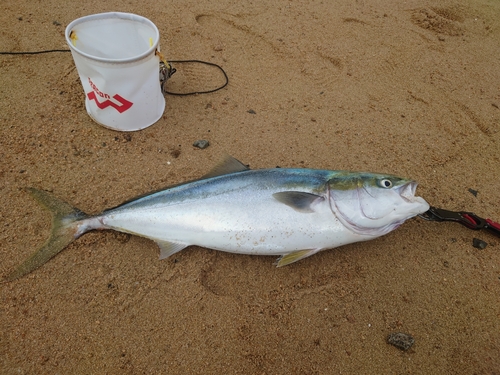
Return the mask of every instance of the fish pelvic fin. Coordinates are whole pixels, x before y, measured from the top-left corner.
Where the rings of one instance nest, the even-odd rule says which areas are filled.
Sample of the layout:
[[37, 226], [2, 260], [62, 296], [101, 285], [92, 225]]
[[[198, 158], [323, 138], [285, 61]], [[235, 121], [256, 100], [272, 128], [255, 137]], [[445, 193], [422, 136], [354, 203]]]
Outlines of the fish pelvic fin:
[[83, 233], [79, 233], [79, 221], [89, 217], [85, 213], [63, 201], [55, 197], [51, 194], [45, 191], [27, 187], [26, 191], [42, 205], [42, 206], [53, 213], [51, 235], [46, 242], [35, 252], [7, 276], [3, 280], [3, 282], [9, 282], [26, 275], [41, 266], [53, 257], [60, 252]]
[[180, 251], [188, 246], [187, 244], [164, 241], [157, 240], [156, 242], [160, 248], [160, 258], [158, 259], [162, 260], [167, 258]]
[[322, 250], [322, 248], [317, 248], [313, 249], [308, 249], [295, 251], [281, 256], [277, 260], [274, 264], [278, 267], [280, 267], [288, 265], [310, 256]]

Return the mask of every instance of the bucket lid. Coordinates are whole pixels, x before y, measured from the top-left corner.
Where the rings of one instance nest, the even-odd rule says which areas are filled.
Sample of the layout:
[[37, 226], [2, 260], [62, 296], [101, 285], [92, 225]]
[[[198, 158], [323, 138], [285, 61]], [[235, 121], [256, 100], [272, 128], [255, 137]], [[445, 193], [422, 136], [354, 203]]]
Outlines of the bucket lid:
[[72, 51], [93, 60], [108, 63], [126, 63], [140, 60], [156, 51], [159, 41], [159, 32], [155, 24], [148, 19], [131, 13], [113, 12], [107, 12], [78, 18], [70, 23], [65, 30], [66, 40]]

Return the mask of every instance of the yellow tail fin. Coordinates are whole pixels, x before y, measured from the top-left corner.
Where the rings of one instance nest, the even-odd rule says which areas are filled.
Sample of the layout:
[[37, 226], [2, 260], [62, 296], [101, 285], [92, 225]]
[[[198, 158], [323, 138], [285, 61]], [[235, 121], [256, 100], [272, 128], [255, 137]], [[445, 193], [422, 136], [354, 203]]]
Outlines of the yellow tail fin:
[[33, 271], [41, 266], [65, 248], [82, 233], [78, 233], [78, 222], [88, 217], [85, 213], [58, 199], [48, 192], [29, 187], [27, 191], [45, 208], [51, 211], [53, 215], [52, 226], [50, 237], [40, 248], [21, 264], [10, 274], [4, 278], [3, 282], [8, 282], [21, 277]]

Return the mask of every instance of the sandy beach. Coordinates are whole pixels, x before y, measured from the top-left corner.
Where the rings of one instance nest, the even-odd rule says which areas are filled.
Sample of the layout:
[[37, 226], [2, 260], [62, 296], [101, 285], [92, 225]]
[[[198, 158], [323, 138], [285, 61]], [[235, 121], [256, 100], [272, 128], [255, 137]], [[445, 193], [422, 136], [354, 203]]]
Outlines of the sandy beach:
[[[418, 180], [418, 193], [432, 205], [450, 210], [467, 211], [500, 222], [500, 53], [500, 2], [492, 0], [424, 1], [253, 0], [248, 2], [199, 0], [127, 2], [4, 0], [1, 15], [0, 52], [14, 52], [68, 49], [64, 35], [65, 26], [78, 17], [109, 11], [133, 12], [151, 20], [159, 28], [161, 49], [168, 60], [198, 59], [220, 65], [230, 77], [228, 87], [214, 93], [188, 96], [166, 95], [166, 107], [161, 120], [140, 132], [123, 133], [97, 125], [86, 113], [82, 86], [71, 53], [62, 52], [34, 55], [0, 55], [0, 277], [6, 276], [43, 243], [50, 233], [51, 215], [26, 193], [25, 187], [43, 189], [93, 215], [141, 194], [200, 177], [228, 153], [254, 169], [280, 167], [383, 172]], [[0, 285], [0, 374], [500, 374], [500, 239], [485, 231], [472, 231], [456, 223], [437, 223], [414, 218], [384, 237], [325, 251], [286, 267], [276, 268], [272, 257], [237, 255], [192, 246], [161, 262], [154, 241], [106, 230], [87, 233], [43, 266], [21, 279]], [[174, 64], [178, 71], [166, 84], [170, 92], [203, 91], [224, 83], [219, 70], [195, 64]], [[387, 343], [387, 336], [396, 331], [413, 336], [415, 343], [407, 352]], [[211, 142], [206, 150], [192, 146], [200, 138]], [[474, 237], [487, 242], [484, 250], [473, 247]]]

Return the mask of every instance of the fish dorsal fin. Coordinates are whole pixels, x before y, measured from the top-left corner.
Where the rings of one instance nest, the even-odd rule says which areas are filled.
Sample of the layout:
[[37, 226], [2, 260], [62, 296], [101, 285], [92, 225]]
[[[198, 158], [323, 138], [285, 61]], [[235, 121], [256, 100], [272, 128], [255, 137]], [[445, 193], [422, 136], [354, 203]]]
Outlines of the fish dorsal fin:
[[315, 249], [308, 249], [295, 251], [281, 256], [274, 264], [278, 267], [280, 267], [288, 265], [310, 256], [322, 250], [321, 248], [317, 248]]
[[226, 155], [223, 159], [212, 168], [208, 173], [201, 177], [201, 179], [205, 179], [224, 175], [239, 172], [245, 171], [251, 169], [230, 155]]
[[188, 245], [182, 243], [178, 243], [165, 241], [161, 241], [157, 240], [156, 242], [160, 248], [160, 260], [167, 258], [176, 253], [187, 247]]
[[324, 200], [324, 197], [314, 194], [305, 192], [293, 191], [285, 191], [283, 192], [274, 193], [273, 197], [280, 202], [290, 207], [299, 212], [304, 213], [311, 213], [315, 211], [310, 207], [314, 202], [320, 200]]

